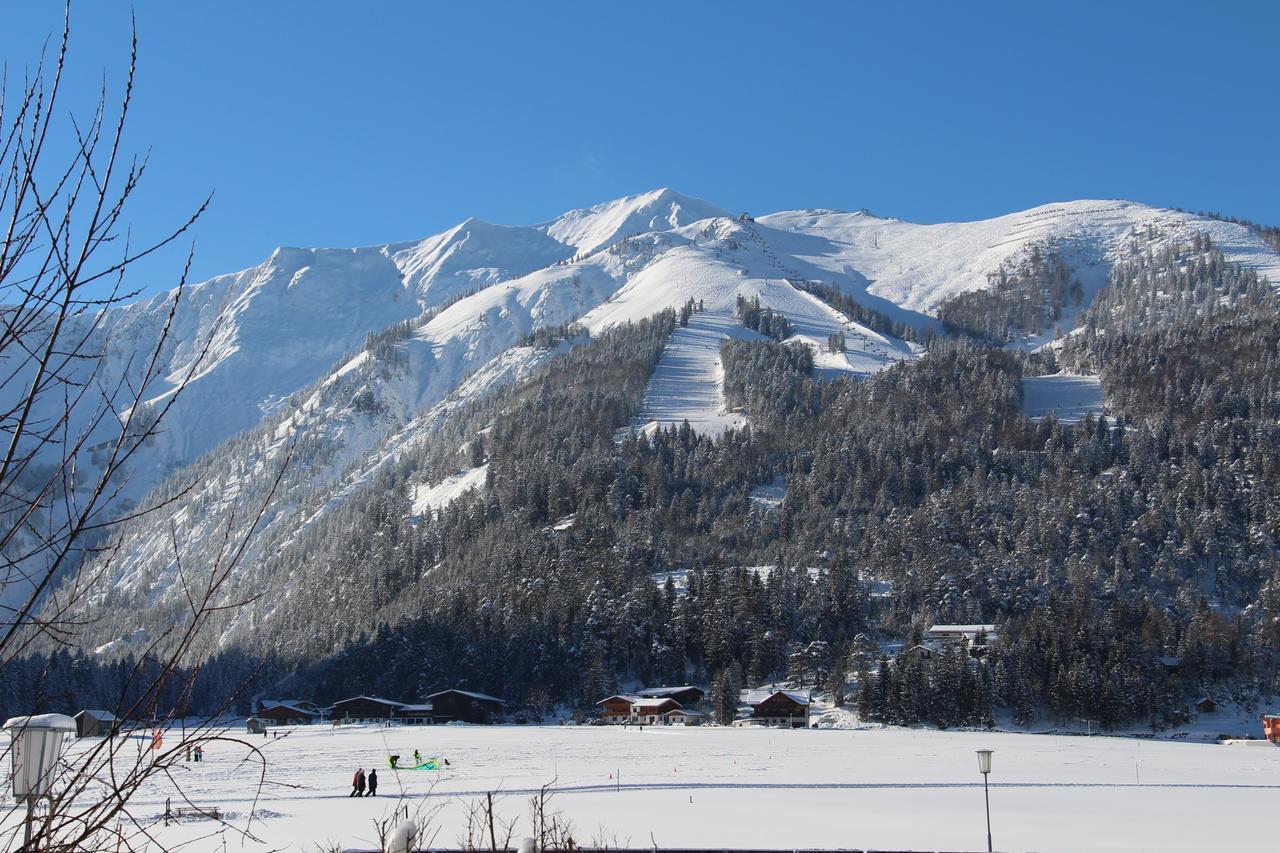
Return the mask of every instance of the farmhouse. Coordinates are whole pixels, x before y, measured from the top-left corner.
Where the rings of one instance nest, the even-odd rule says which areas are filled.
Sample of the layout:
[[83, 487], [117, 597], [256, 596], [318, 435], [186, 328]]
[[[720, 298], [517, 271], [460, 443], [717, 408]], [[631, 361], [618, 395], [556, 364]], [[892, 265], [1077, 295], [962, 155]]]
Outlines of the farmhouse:
[[118, 732], [119, 722], [115, 715], [105, 710], [97, 710], [87, 709], [81, 711], [74, 716], [77, 737], [112, 737]]
[[262, 699], [258, 700], [257, 707], [259, 712], [263, 709], [275, 705], [287, 705], [292, 707], [319, 716], [320, 707], [317, 704], [309, 700], [293, 698], [275, 698], [271, 699]]
[[295, 705], [283, 702], [264, 702], [260, 707], [257, 717], [270, 724], [280, 726], [311, 724], [318, 716], [315, 711], [310, 711]]
[[1280, 746], [1280, 715], [1263, 715], [1264, 738], [1273, 743]]
[[331, 709], [330, 718], [335, 721], [374, 721], [390, 719], [403, 704], [392, 700], [362, 695], [335, 702]]
[[630, 695], [616, 694], [596, 703], [601, 709], [601, 718], [606, 722], [616, 724], [630, 723], [634, 718], [633, 707], [642, 699], [637, 695]]
[[764, 689], [753, 691], [746, 697], [746, 703], [751, 709], [750, 723], [757, 725], [803, 728], [807, 728], [811, 698], [809, 692]]
[[640, 697], [633, 707], [633, 713], [632, 722], [644, 725], [650, 725], [662, 722], [666, 713], [681, 709], [680, 704], [673, 699], [667, 698], [654, 698]]
[[484, 694], [454, 689], [434, 693], [426, 699], [432, 706], [432, 717], [435, 723], [445, 723], [457, 721], [472, 723], [491, 723], [504, 716], [506, 711], [506, 702], [502, 699]]

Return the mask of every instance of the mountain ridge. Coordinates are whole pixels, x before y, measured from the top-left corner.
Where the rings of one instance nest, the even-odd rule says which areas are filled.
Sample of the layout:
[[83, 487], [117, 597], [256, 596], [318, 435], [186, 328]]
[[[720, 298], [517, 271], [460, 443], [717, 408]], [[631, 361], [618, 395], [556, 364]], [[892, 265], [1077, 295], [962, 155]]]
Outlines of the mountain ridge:
[[[760, 338], [737, 319], [739, 300], [755, 300], [789, 319], [789, 342], [806, 344], [820, 376], [867, 376], [918, 355], [919, 347], [855, 321], [802, 287], [808, 281], [826, 282], [848, 297], [910, 326], [934, 331], [938, 322], [928, 313], [948, 297], [990, 284], [986, 277], [1038, 247], [1066, 249], [1097, 290], [1110, 262], [1141, 246], [1158, 248], [1201, 229], [1224, 238], [1230, 257], [1280, 271], [1280, 258], [1241, 226], [1126, 202], [1086, 201], [1050, 205], [975, 223], [920, 225], [855, 213], [788, 211], [751, 218], [718, 215], [683, 221], [708, 209], [665, 188], [577, 210], [538, 226], [496, 226], [473, 219], [421, 241], [351, 249], [279, 249], [257, 267], [194, 286], [195, 316], [182, 315], [182, 337], [196, 340], [210, 328], [212, 354], [156, 443], [135, 498], [170, 475], [185, 483], [184, 468], [218, 451], [244, 457], [188, 505], [183, 524], [208, 527], [269, 480], [288, 447], [308, 447], [302, 470], [270, 512], [265, 527], [284, 530], [298, 518], [303, 526], [340, 507], [343, 495], [430, 438], [451, 410], [504, 388], [542, 366], [552, 352], [576, 345], [574, 333], [553, 351], [521, 345], [535, 330], [574, 325], [589, 339], [691, 301], [700, 309], [672, 337], [652, 376], [635, 429], [691, 423], [713, 434], [745, 422], [726, 403], [719, 340]], [[144, 523], [124, 533], [134, 557], [121, 563], [113, 586], [131, 577], [162, 595], [168, 571], [157, 530]], [[214, 326], [215, 282], [227, 291], [225, 322]], [[353, 285], [378, 298], [359, 301], [362, 315], [348, 304]], [[167, 303], [157, 296], [135, 312], [141, 320]], [[532, 270], [500, 279], [523, 265]], [[828, 346], [839, 335], [842, 351]]]

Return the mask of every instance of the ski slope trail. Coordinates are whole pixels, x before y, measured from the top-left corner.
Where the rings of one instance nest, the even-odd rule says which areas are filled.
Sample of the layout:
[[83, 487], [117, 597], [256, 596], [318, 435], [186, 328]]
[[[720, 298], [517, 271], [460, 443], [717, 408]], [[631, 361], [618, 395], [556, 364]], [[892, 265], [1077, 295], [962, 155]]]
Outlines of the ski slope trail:
[[679, 327], [673, 333], [651, 377], [641, 411], [633, 423], [634, 428], [644, 431], [688, 423], [695, 431], [716, 435], [745, 424], [746, 418], [741, 411], [729, 411], [723, 392], [724, 373], [720, 353], [721, 342], [731, 337], [746, 339], [762, 337], [729, 318], [717, 315], [694, 314], [687, 327]]

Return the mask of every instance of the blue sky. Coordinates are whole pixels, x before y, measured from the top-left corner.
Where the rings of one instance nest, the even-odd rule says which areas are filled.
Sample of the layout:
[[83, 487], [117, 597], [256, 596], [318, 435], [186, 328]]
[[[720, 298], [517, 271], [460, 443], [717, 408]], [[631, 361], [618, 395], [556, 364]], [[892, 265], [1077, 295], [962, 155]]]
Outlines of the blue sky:
[[[921, 222], [980, 218], [1070, 197], [1123, 197], [1160, 205], [1216, 210], [1280, 225], [1275, 35], [1280, 29], [1280, 3], [588, 3], [139, 2], [140, 72], [129, 137], [134, 149], [152, 148], [151, 173], [131, 213], [140, 233], [156, 233], [212, 190], [215, 204], [197, 228], [197, 278], [257, 264], [277, 245], [359, 245], [426, 236], [472, 215], [502, 223], [533, 223], [573, 208], [664, 185], [753, 213], [799, 207], [862, 208]], [[86, 102], [102, 76], [118, 84], [127, 55], [129, 6], [77, 1], [73, 17], [73, 85], [63, 106]], [[0, 45], [12, 78], [61, 20], [56, 2], [7, 7]], [[171, 265], [144, 270], [160, 287]]]

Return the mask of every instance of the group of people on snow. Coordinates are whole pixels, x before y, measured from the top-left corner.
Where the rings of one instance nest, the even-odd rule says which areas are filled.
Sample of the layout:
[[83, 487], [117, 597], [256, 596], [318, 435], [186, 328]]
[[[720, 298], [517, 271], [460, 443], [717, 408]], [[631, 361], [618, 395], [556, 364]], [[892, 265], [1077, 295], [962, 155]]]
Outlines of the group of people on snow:
[[378, 782], [376, 769], [370, 769], [366, 777], [365, 771], [361, 768], [358, 768], [353, 777], [353, 789], [349, 797], [353, 797], [376, 796]]
[[[353, 777], [352, 790], [348, 797], [355, 797], [376, 796], [378, 782], [376, 769], [370, 769], [367, 774], [363, 768], [358, 768]], [[405, 769], [415, 769], [423, 766], [424, 758], [420, 751], [415, 749], [413, 753], [414, 765]], [[392, 770], [401, 769], [399, 754], [388, 755], [389, 764]], [[446, 766], [450, 765], [447, 759], [430, 759], [434, 762], [439, 762]], [[430, 768], [435, 769], [436, 765], [431, 763]]]

